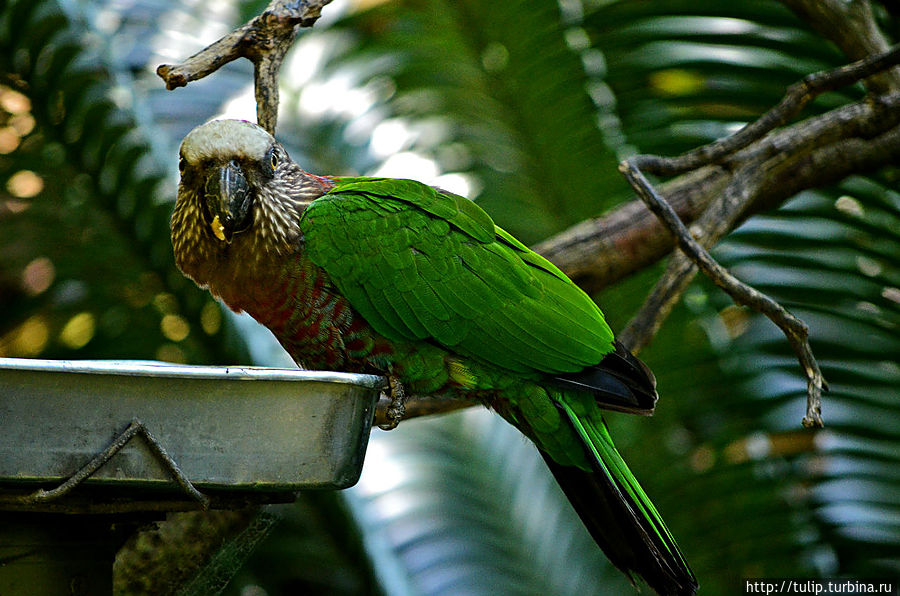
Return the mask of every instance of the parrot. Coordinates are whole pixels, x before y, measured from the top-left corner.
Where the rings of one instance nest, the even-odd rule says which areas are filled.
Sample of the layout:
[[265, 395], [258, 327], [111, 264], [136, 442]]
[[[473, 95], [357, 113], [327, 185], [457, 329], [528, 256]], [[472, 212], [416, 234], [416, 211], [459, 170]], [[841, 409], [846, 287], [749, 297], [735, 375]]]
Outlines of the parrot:
[[532, 441], [600, 549], [634, 583], [640, 577], [660, 595], [695, 594], [699, 583], [658, 512], [613, 444], [602, 410], [651, 415], [658, 399], [653, 372], [616, 340], [597, 304], [559, 269], [502, 229], [472, 200], [414, 180], [370, 177], [317, 176], [302, 169], [273, 136], [253, 122], [220, 118], [195, 127], [182, 140], [179, 157], [180, 180], [170, 224], [175, 263], [182, 273], [236, 312], [246, 312], [268, 329], [300, 368], [384, 375], [388, 382], [393, 426], [403, 416], [406, 395], [443, 396], [481, 403], [497, 413]]

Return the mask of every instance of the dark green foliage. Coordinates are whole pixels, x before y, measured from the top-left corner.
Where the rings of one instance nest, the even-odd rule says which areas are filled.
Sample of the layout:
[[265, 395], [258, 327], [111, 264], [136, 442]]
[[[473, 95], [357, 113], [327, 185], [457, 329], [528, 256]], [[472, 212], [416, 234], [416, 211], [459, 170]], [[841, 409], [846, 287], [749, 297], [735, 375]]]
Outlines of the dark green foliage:
[[[740, 578], [754, 575], [895, 573], [900, 526], [874, 513], [873, 500], [891, 510], [897, 503], [873, 495], [896, 494], [896, 475], [889, 471], [900, 460], [900, 413], [892, 406], [898, 359], [896, 287], [898, 201], [886, 185], [856, 177], [837, 189], [801, 195], [771, 215], [754, 217], [714, 252], [738, 277], [773, 295], [811, 326], [813, 349], [833, 390], [826, 395], [826, 430], [816, 434], [798, 428], [806, 389], [795, 358], [779, 331], [763, 318], [729, 305], [729, 300], [702, 280], [687, 294], [685, 308], [668, 322], [647, 357], [659, 377], [662, 400], [682, 417], [685, 427], [672, 436], [689, 454], [694, 480], [669, 493], [675, 503], [694, 503], [684, 538], [677, 517], [665, 516], [690, 557], [696, 549], [691, 544], [704, 544], [697, 559], [691, 559], [704, 587], [712, 593], [729, 593]], [[618, 101], [619, 126], [643, 151], [673, 154], [712, 139], [779, 101], [784, 86], [806, 73], [843, 62], [838, 53], [775, 2], [693, 5], [678, 2], [640, 3], [621, 2], [598, 10], [586, 18], [592, 38], [608, 59], [609, 75], [606, 79]], [[711, 342], [712, 352], [682, 349], [700, 330], [689, 326], [678, 336], [688, 316], [698, 321]], [[822, 97], [807, 113], [817, 113], [859, 94], [856, 88]], [[849, 459], [845, 453], [848, 443], [870, 454], [868, 462], [857, 449]], [[622, 294], [614, 288], [600, 298], [604, 304]], [[676, 471], [667, 471], [658, 481], [676, 483]], [[666, 43], [667, 52], [647, 52], [649, 46]], [[628, 428], [640, 434], [643, 429], [630, 421]], [[700, 569], [730, 569], [716, 575]], [[693, 27], [677, 16], [692, 16]], [[717, 56], [715, 47], [730, 51]], [[656, 417], [667, 416], [664, 405]], [[656, 502], [667, 513], [667, 502]]]
[[[577, 55], [568, 49], [560, 27], [560, 8], [555, 1], [489, 3], [469, 0], [439, 2], [388, 2], [342, 21], [340, 31], [350, 33], [350, 49], [324, 70], [325, 77], [355, 67], [354, 76], [370, 86], [386, 84], [391, 90], [389, 112], [425, 128], [412, 148], [433, 155], [445, 170], [466, 172], [474, 176], [482, 190], [480, 202], [502, 228], [529, 243], [613, 205], [624, 196], [626, 185], [615, 169], [615, 159], [596, 127], [572, 125], [595, 120], [596, 113], [586, 89], [588, 81]], [[322, 163], [315, 159], [310, 170], [332, 171], [347, 164]], [[289, 124], [283, 131], [285, 138], [295, 138]], [[342, 135], [329, 133], [332, 144]], [[351, 165], [367, 167], [365, 160]]]
[[[285, 71], [279, 134], [297, 161], [316, 173], [371, 173], [386, 156], [368, 152], [372, 121], [401, 116], [418, 134], [400, 148], [433, 156], [444, 171], [473, 174], [478, 199], [498, 223], [530, 243], [616, 203], [628, 193], [615, 171], [615, 155], [638, 150], [672, 155], [732, 131], [778, 101], [785, 86], [806, 73], [845, 61], [841, 54], [776, 1], [665, 0], [588, 3], [582, 21], [574, 10], [560, 29], [556, 3], [475, 2], [388, 2], [301, 34], [300, 47], [316, 39], [325, 42], [323, 65], [312, 81], [297, 82]], [[825, 403], [826, 431], [815, 435], [799, 429], [804, 386], [795, 361], [779, 332], [766, 321], [734, 307], [705, 281], [696, 283], [645, 355], [660, 381], [661, 402], [653, 419], [615, 415], [610, 421], [617, 444], [678, 539], [707, 594], [734, 594], [741, 577], [842, 574], [854, 576], [898, 574], [900, 423], [898, 419], [898, 203], [896, 171], [854, 178], [837, 188], [803, 195], [775, 213], [753, 218], [715, 252], [739, 276], [778, 297], [811, 324], [814, 349], [832, 386]], [[47, 355], [62, 357], [156, 357], [160, 345], [177, 344], [190, 362], [247, 360], [221, 332], [206, 340], [197, 316], [207, 299], [170, 267], [165, 207], [155, 206], [175, 195], [134, 137], [157, 139], [174, 171], [177, 137], [216, 112], [224, 97], [212, 78], [168, 95], [157, 119], [121, 136], [130, 109], [109, 103], [111, 84], [83, 45], [84, 22], [73, 27], [51, 2], [0, 2], [2, 84], [28, 94], [38, 124], [13, 154], [0, 155], [0, 333], [3, 349], [33, 316], [47, 317]], [[351, 497], [387, 591], [396, 593], [617, 594], [631, 589], [592, 544], [530, 448], [497, 421], [469, 412], [436, 420], [405, 423], [386, 441], [374, 439], [362, 485]], [[275, 593], [314, 567], [329, 570], [306, 529], [331, 525], [323, 521], [267, 543], [245, 577]], [[363, 114], [345, 116], [335, 109], [314, 116], [300, 109], [303, 89], [336, 75], [349, 75], [372, 91], [374, 104]], [[597, 299], [615, 330], [623, 327], [659, 271], [650, 271], [604, 291]], [[164, 339], [154, 296], [175, 295], [178, 313], [192, 325], [186, 343]], [[83, 348], [71, 349], [53, 340], [73, 316], [89, 309], [99, 330]], [[55, 285], [34, 297], [22, 289], [22, 268], [43, 255], [55, 264]], [[42, 175], [46, 191], [35, 199], [17, 199], [5, 190], [8, 177], [24, 168]], [[862, 94], [857, 87], [819, 98], [808, 114]], [[161, 9], [145, 26], [155, 31], [180, 25]], [[18, 220], [6, 207], [12, 199], [32, 205]], [[242, 16], [253, 15], [264, 2], [241, 3]], [[897, 34], [896, 20], [880, 15], [890, 36]], [[131, 306], [129, 281], [142, 299]], [[159, 84], [150, 74], [143, 87], [155, 90]], [[566, 52], [565, 28], [576, 52]]]
[[[148, 132], [141, 132], [134, 115], [117, 107], [109, 96], [115, 82], [97, 58], [96, 51], [78, 39], [78, 27], [52, 2], [11, 2], [0, 21], [0, 67], [6, 87], [29, 98], [34, 127], [21, 141], [20, 148], [0, 163], [4, 180], [20, 171], [35, 172], [45, 189], [40, 195], [21, 199], [22, 217], [8, 212], [0, 220], [5, 286], [16, 286], [15, 276], [31, 270], [41, 275], [39, 286], [25, 286], [0, 324], [0, 333], [7, 332], [6, 341], [0, 341], [0, 351], [7, 355], [55, 357], [154, 358], [187, 361], [230, 361], [244, 357], [239, 341], [224, 347], [220, 314], [209, 298], [175, 274], [168, 238], [169, 205], [159, 200], [166, 182], [163, 171], [150, 154]], [[22, 329], [22, 321], [31, 321], [31, 328]], [[200, 318], [205, 308], [206, 326]]]

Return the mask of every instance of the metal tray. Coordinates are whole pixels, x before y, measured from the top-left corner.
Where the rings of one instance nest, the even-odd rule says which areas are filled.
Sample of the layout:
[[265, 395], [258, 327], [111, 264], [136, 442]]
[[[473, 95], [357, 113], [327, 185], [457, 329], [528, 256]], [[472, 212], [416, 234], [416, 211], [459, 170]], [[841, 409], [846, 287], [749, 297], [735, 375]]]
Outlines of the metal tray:
[[[61, 361], [0, 358], [0, 486], [50, 484], [66, 480], [104, 449], [136, 419], [143, 423], [195, 488], [264, 491], [292, 491], [311, 488], [347, 488], [358, 480], [373, 418], [374, 405], [385, 379], [371, 375], [247, 367], [180, 366], [151, 362], [95, 361]], [[142, 437], [136, 437], [91, 475], [85, 484], [165, 488], [175, 486], [172, 476]]]

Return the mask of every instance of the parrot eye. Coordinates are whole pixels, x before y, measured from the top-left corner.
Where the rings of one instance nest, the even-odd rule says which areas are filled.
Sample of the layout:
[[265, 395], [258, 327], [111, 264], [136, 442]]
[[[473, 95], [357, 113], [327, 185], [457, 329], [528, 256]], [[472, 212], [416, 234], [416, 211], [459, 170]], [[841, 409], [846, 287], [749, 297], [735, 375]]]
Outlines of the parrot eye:
[[279, 163], [279, 159], [273, 147], [270, 151], [269, 155], [270, 165], [273, 171], [276, 169]]
[[187, 165], [186, 159], [182, 156], [179, 156], [179, 171], [183, 173]]

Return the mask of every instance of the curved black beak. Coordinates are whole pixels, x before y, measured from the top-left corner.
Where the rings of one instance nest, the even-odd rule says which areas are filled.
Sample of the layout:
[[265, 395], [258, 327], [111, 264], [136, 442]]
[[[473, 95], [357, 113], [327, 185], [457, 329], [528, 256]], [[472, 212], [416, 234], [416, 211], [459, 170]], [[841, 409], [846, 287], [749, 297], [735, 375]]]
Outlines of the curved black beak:
[[213, 168], [207, 177], [204, 189], [206, 211], [209, 217], [208, 223], [214, 235], [221, 241], [230, 242], [234, 234], [242, 231], [249, 227], [251, 216], [252, 195], [250, 187], [240, 165], [233, 160], [221, 166]]

